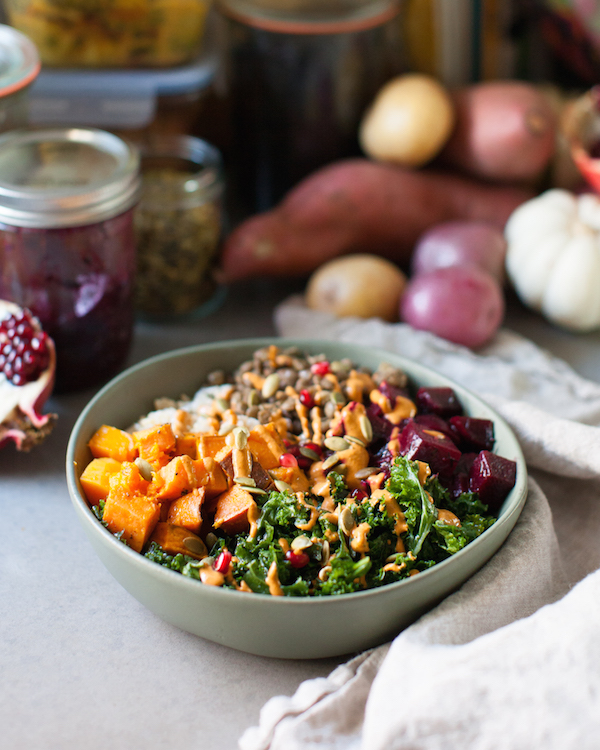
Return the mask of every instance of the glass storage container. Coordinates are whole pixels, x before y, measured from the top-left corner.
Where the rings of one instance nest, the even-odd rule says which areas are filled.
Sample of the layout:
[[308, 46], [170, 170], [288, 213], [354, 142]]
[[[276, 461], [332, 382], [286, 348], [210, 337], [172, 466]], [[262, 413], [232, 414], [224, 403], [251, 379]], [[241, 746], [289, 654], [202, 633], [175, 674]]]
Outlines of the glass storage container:
[[210, 0], [68, 0], [4, 0], [5, 12], [9, 23], [30, 37], [37, 47], [43, 64], [47, 66], [66, 67], [163, 67], [184, 64], [195, 57], [200, 47]]
[[220, 151], [206, 142], [189, 136], [173, 136], [148, 139], [140, 144], [142, 179], [142, 196], [135, 212], [137, 248], [136, 309], [151, 318], [192, 314], [198, 316], [212, 312], [220, 302], [223, 292], [217, 285], [213, 275], [221, 237], [223, 180]]
[[133, 208], [139, 197], [139, 157], [136, 150], [115, 135], [99, 130], [75, 128], [71, 129], [19, 130], [0, 136], [0, 296], [32, 310], [55, 341], [57, 352], [57, 390], [67, 391], [102, 383], [117, 372], [127, 356], [132, 336], [133, 312], [132, 300], [135, 265], [135, 240], [133, 224]]
[[27, 99], [30, 86], [37, 76], [40, 70], [40, 60], [35, 46], [27, 37], [11, 27], [0, 24], [0, 132], [24, 126], [28, 121]]
[[279, 200], [288, 189], [309, 173], [331, 161], [359, 153], [357, 130], [363, 112], [383, 83], [403, 68], [399, 39], [399, 15], [401, 8], [398, 0], [216, 0], [216, 26], [220, 39], [221, 58], [219, 74], [229, 109], [232, 135], [231, 154], [227, 154], [230, 163], [236, 202], [242, 213], [266, 210]]

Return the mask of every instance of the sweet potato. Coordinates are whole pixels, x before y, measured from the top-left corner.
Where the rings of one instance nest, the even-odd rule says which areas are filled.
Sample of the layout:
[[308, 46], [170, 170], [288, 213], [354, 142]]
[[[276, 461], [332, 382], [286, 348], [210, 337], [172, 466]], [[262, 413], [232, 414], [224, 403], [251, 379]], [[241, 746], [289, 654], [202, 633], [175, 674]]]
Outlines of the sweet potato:
[[249, 528], [250, 524], [248, 517], [248, 512], [255, 503], [253, 495], [238, 484], [235, 484], [227, 491], [218, 497], [217, 502], [216, 511], [213, 524], [215, 529], [222, 528], [225, 533], [232, 536], [238, 533], [241, 533]]
[[489, 180], [510, 182], [535, 180], [548, 164], [555, 149], [557, 124], [555, 112], [547, 96], [532, 84], [518, 81], [492, 81], [461, 88], [452, 94], [456, 115], [456, 124], [452, 135], [440, 155], [440, 162], [456, 168], [474, 176]]
[[121, 471], [122, 466], [121, 462], [109, 457], [99, 457], [92, 460], [85, 468], [80, 478], [81, 485], [88, 501], [90, 505], [95, 505], [101, 500], [105, 499], [110, 489], [110, 477]]
[[123, 538], [134, 551], [141, 552], [159, 520], [160, 514], [160, 505], [142, 495], [133, 495], [111, 487], [110, 491], [105, 503], [103, 519], [109, 529], [113, 534], [121, 532]]
[[189, 492], [197, 486], [196, 472], [194, 462], [187, 454], [174, 457], [171, 461], [160, 469], [155, 476], [156, 496], [160, 501], [169, 500], [175, 500], [183, 494]]
[[227, 490], [228, 486], [228, 482], [227, 477], [220, 465], [214, 458], [208, 457], [195, 460], [194, 465], [198, 487], [204, 488], [207, 499], [211, 499]]
[[490, 185], [441, 172], [408, 170], [394, 165], [372, 162], [366, 159], [349, 159], [326, 166], [299, 183], [275, 209], [243, 221], [225, 240], [221, 264], [222, 277], [229, 281], [256, 276], [305, 276], [328, 259], [352, 252], [366, 252], [386, 256], [406, 268], [414, 245], [421, 234], [434, 224], [455, 219], [487, 221], [501, 228], [515, 208], [534, 194], [527, 189]]
[[150, 463], [156, 470], [168, 464], [176, 449], [176, 438], [170, 424], [162, 424], [143, 430], [134, 432], [132, 437], [139, 452], [139, 456]]
[[160, 545], [163, 550], [168, 554], [174, 555], [181, 554], [190, 556], [196, 559], [201, 559], [207, 556], [207, 551], [204, 543], [201, 538], [187, 529], [167, 522], [159, 522], [156, 525], [150, 539]]
[[200, 488], [186, 494], [171, 503], [169, 507], [167, 518], [168, 522], [177, 526], [185, 528], [197, 534], [201, 531], [202, 519], [201, 511], [205, 498], [205, 492], [204, 488]]
[[94, 458], [108, 457], [118, 461], [133, 461], [137, 455], [137, 448], [135, 447], [133, 437], [128, 433], [115, 427], [107, 425], [102, 425], [93, 435], [88, 444], [91, 452]]

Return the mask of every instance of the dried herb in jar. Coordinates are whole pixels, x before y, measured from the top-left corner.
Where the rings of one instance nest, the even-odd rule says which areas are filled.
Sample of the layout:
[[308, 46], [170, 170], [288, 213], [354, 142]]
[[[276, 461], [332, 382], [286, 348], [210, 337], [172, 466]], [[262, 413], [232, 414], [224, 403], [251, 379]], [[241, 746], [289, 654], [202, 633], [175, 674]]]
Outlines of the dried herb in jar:
[[213, 182], [208, 191], [197, 174], [170, 166], [160, 167], [154, 166], [143, 171], [143, 195], [136, 214], [137, 258], [136, 306], [141, 312], [153, 315], [179, 315], [191, 312], [210, 300], [216, 289], [212, 273], [219, 247], [221, 230], [220, 184], [217, 190]]

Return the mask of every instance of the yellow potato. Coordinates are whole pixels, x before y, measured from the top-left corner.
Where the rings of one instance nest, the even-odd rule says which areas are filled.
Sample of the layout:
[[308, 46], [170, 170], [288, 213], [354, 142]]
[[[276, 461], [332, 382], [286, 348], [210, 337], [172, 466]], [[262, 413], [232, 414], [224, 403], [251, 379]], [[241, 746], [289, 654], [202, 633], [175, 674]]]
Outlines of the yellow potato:
[[399, 310], [399, 303], [407, 281], [405, 274], [393, 263], [380, 257], [367, 254], [356, 254], [336, 258], [319, 267], [310, 278], [306, 290], [306, 305], [312, 309], [328, 312], [339, 317], [352, 316], [363, 318], [378, 317], [388, 321], [398, 320]]
[[419, 167], [432, 159], [441, 149], [449, 138], [454, 125], [455, 115], [451, 98], [443, 86], [432, 77], [421, 74], [409, 74], [396, 77], [383, 86], [363, 118], [359, 131], [359, 139], [363, 151], [373, 159], [413, 167]]

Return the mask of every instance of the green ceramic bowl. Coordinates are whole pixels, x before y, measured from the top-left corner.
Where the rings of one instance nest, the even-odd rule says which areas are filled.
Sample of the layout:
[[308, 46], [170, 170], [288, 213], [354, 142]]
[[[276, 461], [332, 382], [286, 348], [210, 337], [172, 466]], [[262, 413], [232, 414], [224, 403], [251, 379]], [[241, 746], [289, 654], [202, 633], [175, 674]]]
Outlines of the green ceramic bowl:
[[[469, 391], [421, 365], [385, 351], [340, 343], [309, 340], [260, 339], [202, 345], [166, 353], [130, 368], [110, 382], [91, 400], [76, 422], [67, 449], [67, 476], [70, 495], [80, 522], [104, 565], [129, 593], [162, 619], [203, 638], [254, 654], [283, 658], [320, 658], [350, 653], [385, 642], [461, 585], [490, 559], [507, 537], [516, 522], [526, 499], [526, 467], [519, 444], [507, 424], [494, 410]], [[469, 545], [449, 559], [412, 578], [371, 590], [333, 597], [313, 598], [274, 597], [257, 594], [244, 594], [202, 584], [152, 562], [122, 544], [99, 523], [89, 509], [78, 479], [91, 457], [87, 443], [101, 423], [124, 428], [152, 409], [154, 398], [165, 396], [177, 398], [184, 392], [192, 396], [211, 369], [232, 370], [258, 348], [271, 343], [284, 347], [295, 345], [312, 354], [324, 353], [331, 361], [347, 357], [358, 364], [375, 369], [382, 360], [403, 368], [416, 385], [453, 386], [468, 414], [495, 421], [496, 452], [517, 462], [517, 483], [503, 504], [498, 521]]]

